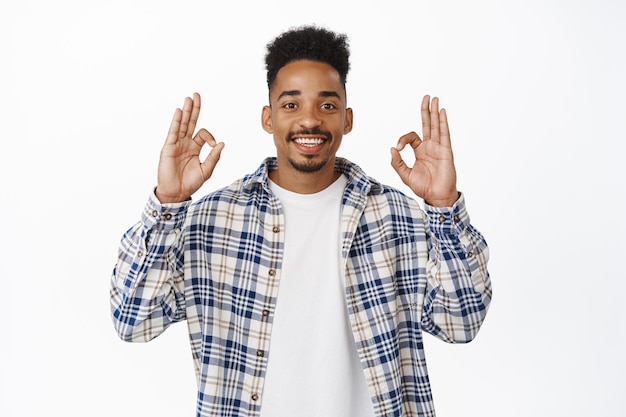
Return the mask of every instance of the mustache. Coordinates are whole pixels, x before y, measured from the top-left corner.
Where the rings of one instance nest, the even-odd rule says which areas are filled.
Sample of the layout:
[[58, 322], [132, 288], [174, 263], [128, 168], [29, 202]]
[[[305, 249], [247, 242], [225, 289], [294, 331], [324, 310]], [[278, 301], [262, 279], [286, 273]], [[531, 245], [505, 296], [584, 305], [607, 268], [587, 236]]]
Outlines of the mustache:
[[287, 140], [292, 141], [294, 137], [310, 135], [309, 136], [317, 135], [315, 136], [323, 136], [327, 140], [332, 140], [332, 135], [329, 131], [324, 131], [316, 127], [312, 129], [303, 129], [298, 131], [292, 132], [287, 133]]

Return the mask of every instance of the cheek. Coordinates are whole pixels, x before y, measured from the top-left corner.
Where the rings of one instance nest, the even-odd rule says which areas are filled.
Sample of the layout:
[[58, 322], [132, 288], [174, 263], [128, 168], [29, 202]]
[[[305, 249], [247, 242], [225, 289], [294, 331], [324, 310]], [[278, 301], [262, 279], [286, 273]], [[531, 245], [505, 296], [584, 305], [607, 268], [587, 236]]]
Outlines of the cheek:
[[282, 116], [283, 117], [275, 118], [273, 120], [273, 130], [275, 135], [284, 136], [294, 129], [295, 124], [290, 118]]

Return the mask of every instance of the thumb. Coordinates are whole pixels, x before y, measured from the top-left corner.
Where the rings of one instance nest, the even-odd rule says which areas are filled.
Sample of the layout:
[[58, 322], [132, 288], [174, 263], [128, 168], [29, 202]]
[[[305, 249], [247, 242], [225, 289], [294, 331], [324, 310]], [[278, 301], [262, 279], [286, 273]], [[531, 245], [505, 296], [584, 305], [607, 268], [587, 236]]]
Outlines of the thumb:
[[391, 155], [391, 165], [396, 172], [400, 177], [402, 181], [406, 184], [409, 176], [410, 169], [403, 160], [401, 155], [399, 151], [395, 146], [390, 149]]
[[215, 168], [221, 156], [221, 153], [225, 145], [222, 141], [214, 145], [209, 153], [201, 164], [201, 168], [203, 175], [204, 181], [208, 180], [212, 175]]

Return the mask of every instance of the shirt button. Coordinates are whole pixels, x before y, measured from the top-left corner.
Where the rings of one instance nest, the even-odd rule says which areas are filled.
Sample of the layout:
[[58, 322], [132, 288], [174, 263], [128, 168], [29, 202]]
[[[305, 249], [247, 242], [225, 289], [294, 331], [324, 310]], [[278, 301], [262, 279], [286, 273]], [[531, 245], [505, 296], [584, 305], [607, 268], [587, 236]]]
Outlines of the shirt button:
[[253, 393], [251, 397], [251, 398], [253, 401], [257, 401], [259, 399], [259, 395], [257, 393]]
[[445, 222], [446, 218], [444, 215], [440, 215], [438, 221], [439, 219], [440, 224], [441, 223]]
[[473, 251], [472, 253], [471, 251], [467, 253], [467, 257], [470, 258], [474, 256]]
[[276, 226], [274, 226], [272, 230], [273, 230], [274, 233], [278, 233], [280, 231], [280, 227]]
[[259, 349], [258, 351], [257, 349], [257, 357], [261, 357], [260, 358], [264, 357], [264, 351]]
[[143, 257], [143, 255], [144, 255], [142, 251], [139, 251], [137, 254], [138, 257]]
[[158, 216], [158, 212], [157, 210], [153, 210], [152, 212], [152, 216], [156, 218]]
[[270, 311], [268, 309], [264, 309], [262, 312], [262, 314], [264, 317], [268, 317], [270, 315]]
[[164, 215], [165, 220], [171, 220], [172, 216], [172, 214], [170, 213], [168, 213]]
[[453, 219], [455, 223], [457, 223], [461, 220], [460, 219], [458, 215], [454, 215]]
[[274, 276], [276, 273], [277, 272], [273, 269], [270, 269], [268, 272], [268, 273], [270, 276]]

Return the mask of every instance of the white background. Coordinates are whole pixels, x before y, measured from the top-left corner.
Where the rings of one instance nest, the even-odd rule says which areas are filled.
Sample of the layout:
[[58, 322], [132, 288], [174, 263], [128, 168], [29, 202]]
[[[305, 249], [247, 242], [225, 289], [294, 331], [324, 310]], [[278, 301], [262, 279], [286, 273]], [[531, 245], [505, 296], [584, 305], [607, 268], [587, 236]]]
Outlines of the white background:
[[407, 131], [420, 129], [419, 106], [423, 94], [437, 95], [448, 112], [459, 178], [473, 221], [490, 243], [494, 301], [478, 338], [468, 346], [447, 345], [426, 335], [426, 350], [438, 416], [623, 416], [626, 408], [624, 392], [625, 312], [624, 177], [625, 56], [625, 3], [611, 0], [345, 2], [219, 1], [2, 1], [0, 8], [0, 176], [2, 328], [0, 332], [0, 416], [48, 415], [194, 416], [195, 384], [185, 324], [176, 325], [150, 344], [127, 344], [117, 339], [109, 315], [108, 287], [119, 238], [137, 220], [155, 180], [158, 157], [173, 111], [195, 90], [203, 95], [202, 125], [227, 144], [214, 177], [202, 192], [222, 186], [258, 167], [263, 157], [274, 153], [272, 139], [260, 127], [260, 113], [267, 97], [263, 60], [266, 43], [288, 27], [313, 22], [350, 35], [353, 67], [348, 79], [348, 100], [355, 113], [355, 128], [344, 140], [340, 152], [381, 181], [405, 189], [389, 165], [389, 148]]

